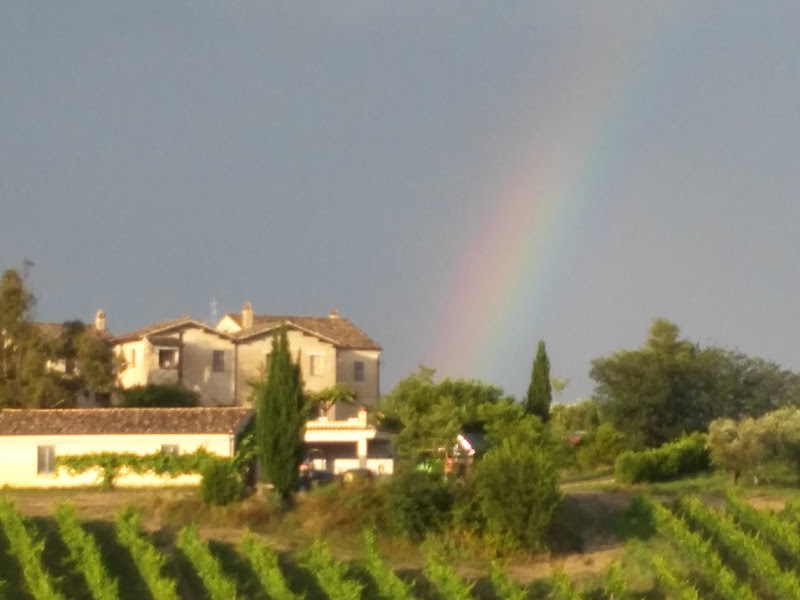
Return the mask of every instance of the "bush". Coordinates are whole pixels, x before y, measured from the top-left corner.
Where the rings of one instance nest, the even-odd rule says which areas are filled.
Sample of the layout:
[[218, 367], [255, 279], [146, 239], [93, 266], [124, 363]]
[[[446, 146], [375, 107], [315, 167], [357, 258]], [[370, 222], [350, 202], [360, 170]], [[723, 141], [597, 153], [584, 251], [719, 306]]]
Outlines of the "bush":
[[242, 495], [242, 483], [241, 476], [231, 460], [219, 459], [209, 461], [205, 466], [202, 473], [201, 494], [204, 501], [211, 504], [220, 505], [225, 505], [240, 499]]
[[547, 534], [554, 514], [562, 499], [559, 484], [558, 468], [553, 459], [549, 445], [523, 436], [508, 437], [503, 443], [491, 448], [477, 465], [475, 480], [476, 491], [488, 534], [493, 537], [498, 546], [505, 549], [539, 549], [544, 547]]
[[619, 483], [629, 483], [667, 481], [709, 470], [711, 465], [709, 452], [706, 446], [706, 435], [701, 433], [695, 433], [683, 437], [674, 442], [665, 444], [660, 447], [637, 452], [629, 451], [620, 454], [615, 463], [615, 477]]
[[146, 386], [136, 386], [122, 391], [123, 399], [123, 406], [128, 407], [194, 407], [199, 405], [199, 396], [196, 392], [177, 386], [150, 384]]
[[583, 436], [578, 443], [576, 451], [576, 459], [582, 469], [592, 469], [600, 466], [613, 465], [617, 457], [624, 449], [625, 438], [623, 434], [615, 429], [609, 423], [604, 423], [595, 430]]
[[417, 471], [405, 471], [392, 476], [389, 492], [389, 503], [390, 517], [398, 531], [414, 541], [421, 541], [427, 533], [440, 531], [450, 524], [455, 497], [453, 486], [439, 474]]

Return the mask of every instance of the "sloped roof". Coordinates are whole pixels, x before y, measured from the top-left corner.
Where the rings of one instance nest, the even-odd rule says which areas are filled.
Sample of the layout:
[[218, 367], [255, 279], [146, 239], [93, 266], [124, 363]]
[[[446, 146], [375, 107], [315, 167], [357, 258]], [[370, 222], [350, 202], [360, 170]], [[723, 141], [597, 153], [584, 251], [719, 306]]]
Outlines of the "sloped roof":
[[[381, 350], [380, 346], [347, 318], [337, 317], [282, 316], [274, 315], [253, 315], [253, 327], [233, 334], [234, 339], [245, 339], [269, 333], [285, 323], [288, 327], [293, 327], [321, 338], [341, 348], [367, 350]], [[242, 327], [242, 315], [229, 313], [225, 315], [233, 320], [238, 326]]]
[[6, 409], [0, 412], [0, 436], [43, 435], [141, 434], [234, 434], [244, 426], [253, 414], [252, 409], [241, 407], [193, 407], [189, 408], [102, 408], [80, 409]]
[[163, 321], [113, 337], [112, 341], [115, 343], [121, 343], [138, 340], [150, 336], [175, 332], [188, 327], [195, 327], [231, 340], [231, 336], [221, 331], [215, 329], [206, 324], [196, 320], [187, 315], [181, 317]]

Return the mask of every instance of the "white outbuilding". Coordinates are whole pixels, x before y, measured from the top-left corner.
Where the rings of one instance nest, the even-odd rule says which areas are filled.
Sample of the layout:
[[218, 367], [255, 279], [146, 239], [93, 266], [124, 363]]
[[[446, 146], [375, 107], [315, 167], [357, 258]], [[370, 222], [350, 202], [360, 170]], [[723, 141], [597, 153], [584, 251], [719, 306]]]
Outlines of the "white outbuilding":
[[[145, 455], [160, 452], [179, 454], [192, 453], [201, 448], [210, 453], [225, 457], [233, 457], [240, 435], [253, 417], [252, 409], [241, 407], [194, 407], [190, 408], [102, 408], [80, 409], [6, 409], [0, 412], [0, 486], [27, 488], [91, 486], [98, 483], [98, 471], [72, 475], [64, 467], [56, 468], [56, 456], [98, 453], [128, 453]], [[173, 478], [149, 474], [122, 473], [114, 484], [120, 486], [197, 485], [200, 475], [183, 475]]]

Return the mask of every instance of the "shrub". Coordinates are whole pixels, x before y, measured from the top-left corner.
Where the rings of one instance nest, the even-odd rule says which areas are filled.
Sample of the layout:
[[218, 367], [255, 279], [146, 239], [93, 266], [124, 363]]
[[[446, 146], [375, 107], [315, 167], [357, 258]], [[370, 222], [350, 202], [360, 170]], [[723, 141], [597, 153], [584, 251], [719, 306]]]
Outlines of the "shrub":
[[576, 454], [578, 464], [586, 470], [605, 465], [613, 465], [617, 457], [624, 449], [625, 436], [615, 429], [609, 423], [603, 423], [596, 430], [582, 437], [577, 447]]
[[149, 384], [145, 386], [136, 386], [122, 391], [123, 397], [123, 406], [128, 407], [194, 407], [199, 405], [199, 395], [194, 391], [178, 386]]
[[710, 468], [711, 464], [709, 453], [706, 444], [706, 435], [701, 433], [694, 433], [670, 443], [665, 444], [657, 448], [648, 449], [640, 452], [627, 451], [619, 455], [615, 463], [615, 476], [618, 482], [625, 483], [632, 483], [666, 481], [706, 471]]
[[506, 439], [500, 444], [490, 449], [477, 465], [475, 480], [476, 491], [488, 532], [501, 547], [512, 548], [538, 549], [544, 546], [546, 536], [555, 511], [563, 498], [559, 490], [558, 469], [546, 443], [537, 442], [535, 438], [523, 435], [516, 435]]
[[220, 505], [225, 505], [240, 499], [242, 494], [242, 483], [241, 476], [232, 461], [223, 459], [209, 461], [205, 466], [202, 473], [201, 494], [204, 501], [211, 504]]
[[389, 507], [391, 519], [399, 531], [414, 541], [421, 541], [427, 533], [442, 530], [450, 523], [455, 497], [452, 485], [439, 474], [417, 471], [405, 471], [392, 476], [389, 493]]

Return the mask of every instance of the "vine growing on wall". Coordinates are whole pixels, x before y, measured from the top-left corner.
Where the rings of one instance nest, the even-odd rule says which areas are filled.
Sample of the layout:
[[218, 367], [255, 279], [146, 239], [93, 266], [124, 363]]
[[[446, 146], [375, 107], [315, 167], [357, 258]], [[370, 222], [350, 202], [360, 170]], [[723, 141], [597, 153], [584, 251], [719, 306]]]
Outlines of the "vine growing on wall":
[[209, 461], [222, 460], [231, 460], [211, 454], [203, 448], [191, 453], [177, 455], [160, 451], [145, 455], [129, 453], [115, 453], [107, 452], [60, 456], [56, 457], [56, 467], [63, 467], [72, 475], [85, 473], [94, 470], [98, 471], [98, 478], [103, 489], [111, 489], [119, 475], [123, 472], [141, 475], [149, 473], [173, 478], [182, 475], [200, 473]]

